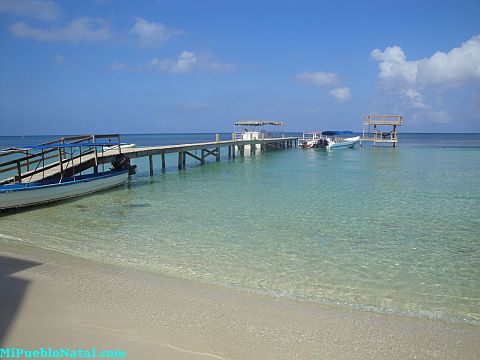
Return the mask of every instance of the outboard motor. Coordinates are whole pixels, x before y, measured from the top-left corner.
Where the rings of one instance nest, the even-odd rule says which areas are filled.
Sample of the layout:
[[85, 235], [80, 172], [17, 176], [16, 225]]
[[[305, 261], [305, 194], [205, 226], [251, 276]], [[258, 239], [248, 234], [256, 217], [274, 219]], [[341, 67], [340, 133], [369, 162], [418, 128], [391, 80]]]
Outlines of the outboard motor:
[[325, 149], [328, 145], [328, 140], [324, 139], [319, 139], [316, 144], [316, 147], [320, 149]]
[[115, 171], [126, 169], [128, 169], [130, 175], [135, 174], [135, 169], [138, 167], [135, 165], [131, 165], [130, 163], [130, 159], [127, 155], [123, 154], [118, 154], [111, 163], [113, 167], [112, 170], [117, 170]]

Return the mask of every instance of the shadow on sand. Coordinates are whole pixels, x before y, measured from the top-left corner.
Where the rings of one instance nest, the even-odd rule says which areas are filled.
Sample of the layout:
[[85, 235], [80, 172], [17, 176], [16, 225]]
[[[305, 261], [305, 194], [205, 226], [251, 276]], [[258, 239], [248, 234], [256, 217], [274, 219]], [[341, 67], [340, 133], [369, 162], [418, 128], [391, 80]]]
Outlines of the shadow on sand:
[[21, 307], [22, 301], [30, 283], [30, 281], [15, 277], [11, 275], [23, 270], [40, 265], [41, 263], [4, 256], [0, 255], [0, 338], [0, 346], [5, 345], [4, 343], [9, 327], [12, 326], [16, 315]]

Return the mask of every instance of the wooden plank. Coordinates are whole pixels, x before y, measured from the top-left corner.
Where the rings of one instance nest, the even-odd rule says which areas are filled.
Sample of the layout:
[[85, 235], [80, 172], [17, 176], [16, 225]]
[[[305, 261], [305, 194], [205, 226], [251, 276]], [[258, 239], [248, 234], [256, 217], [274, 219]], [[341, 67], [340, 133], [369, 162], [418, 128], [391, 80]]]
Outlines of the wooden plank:
[[180, 152], [178, 152], [178, 168], [179, 170], [183, 169], [183, 154], [180, 150]]

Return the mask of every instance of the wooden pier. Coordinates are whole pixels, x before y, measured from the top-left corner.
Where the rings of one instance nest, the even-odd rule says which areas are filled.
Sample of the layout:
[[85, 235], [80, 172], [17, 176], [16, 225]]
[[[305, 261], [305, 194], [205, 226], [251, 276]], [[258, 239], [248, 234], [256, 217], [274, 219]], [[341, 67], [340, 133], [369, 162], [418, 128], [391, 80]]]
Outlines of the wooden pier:
[[[381, 115], [377, 116], [373, 115], [369, 115], [364, 117], [363, 126], [363, 135], [360, 140], [360, 144], [362, 145], [362, 142], [369, 141], [373, 141], [373, 145], [375, 146], [380, 143], [391, 143], [395, 148], [398, 141], [397, 127], [403, 124], [403, 115]], [[379, 127], [384, 127], [386, 126], [391, 126], [390, 131], [381, 131]], [[373, 137], [367, 137], [371, 132], [370, 127], [373, 126]]]
[[17, 154], [17, 158], [0, 163], [0, 173], [10, 173], [15, 170], [16, 175], [0, 180], [0, 184], [33, 182], [43, 179], [54, 178], [62, 176], [67, 177], [92, 169], [98, 173], [98, 167], [103, 164], [109, 164], [120, 152], [132, 159], [148, 157], [150, 174], [154, 175], [154, 157], [158, 156], [161, 163], [161, 170], [166, 171], [166, 155], [177, 153], [178, 157], [177, 166], [179, 170], [185, 169], [187, 156], [194, 159], [201, 165], [205, 164], [208, 157], [214, 157], [216, 162], [221, 160], [221, 148], [227, 148], [228, 159], [246, 155], [246, 148], [252, 155], [258, 151], [262, 152], [298, 147], [298, 138], [292, 137], [271, 138], [248, 140], [237, 140], [234, 132], [232, 140], [220, 141], [218, 133], [215, 141], [210, 142], [160, 146], [124, 148], [120, 147], [104, 151], [96, 146], [87, 146], [76, 155], [68, 157], [64, 150], [55, 149], [54, 144], [77, 144], [81, 147], [82, 142], [94, 143], [100, 139], [117, 139], [116, 143], [120, 143], [120, 134], [96, 135], [87, 135], [62, 138], [42, 145], [54, 146], [40, 151], [27, 148], [14, 149], [0, 153], [0, 157]]

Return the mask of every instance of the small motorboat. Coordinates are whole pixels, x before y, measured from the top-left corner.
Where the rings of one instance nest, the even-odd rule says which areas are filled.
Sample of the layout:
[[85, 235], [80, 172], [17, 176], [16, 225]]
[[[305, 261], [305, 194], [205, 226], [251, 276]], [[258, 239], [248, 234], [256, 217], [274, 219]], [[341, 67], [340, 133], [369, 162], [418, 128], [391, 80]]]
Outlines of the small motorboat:
[[69, 178], [47, 180], [43, 180], [27, 183], [0, 185], [0, 210], [5, 210], [43, 204], [47, 203], [76, 197], [107, 189], [123, 184], [127, 181], [129, 174], [129, 169], [115, 170], [92, 174], [77, 176]]
[[327, 150], [329, 150], [341, 148], [354, 148], [354, 147], [360, 140], [360, 136], [355, 136], [357, 137], [343, 138], [333, 138], [326, 140], [328, 141], [328, 145], [326, 147]]
[[336, 136], [345, 132], [331, 131], [325, 131], [323, 132], [311, 132], [303, 133], [303, 137], [299, 142], [299, 147], [305, 149], [322, 149], [331, 150], [339, 148], [353, 148], [360, 140], [359, 136], [352, 137], [346, 138]]
[[[125, 183], [130, 175], [135, 173], [136, 165], [131, 165], [127, 155], [120, 153], [116, 155], [111, 163], [112, 167], [109, 171], [97, 172], [98, 168], [94, 169], [93, 173], [81, 174], [80, 164], [81, 156], [93, 159], [96, 153], [92, 153], [93, 149], [106, 146], [105, 144], [93, 143], [76, 143], [72, 144], [51, 144], [9, 149], [2, 152], [3, 156], [17, 157], [15, 158], [0, 165], [7, 167], [15, 163], [20, 175], [11, 178], [14, 180], [4, 180], [0, 185], [0, 211], [22, 208], [30, 206], [43, 204], [76, 197], [111, 188]], [[35, 162], [38, 164], [36, 169], [22, 177], [20, 171], [25, 161]], [[38, 168], [49, 156], [52, 151], [58, 151], [60, 161], [56, 163], [50, 163]], [[65, 150], [70, 150], [72, 156], [68, 159], [64, 159], [67, 153]], [[79, 153], [73, 155], [74, 148]], [[119, 148], [121, 144], [117, 144], [117, 152]], [[17, 158], [22, 154], [26, 154], [21, 158]], [[82, 153], [82, 148], [88, 149]], [[29, 181], [24, 181], [25, 177]], [[53, 167], [53, 171], [49, 172]]]

